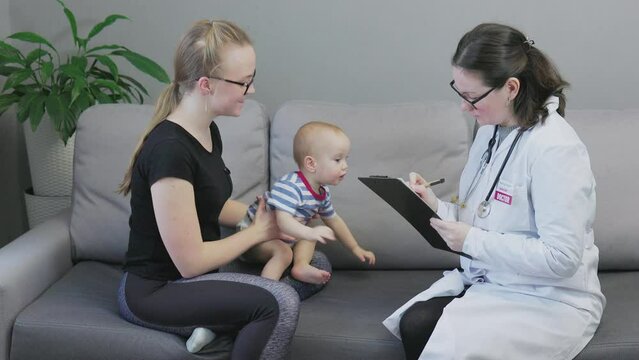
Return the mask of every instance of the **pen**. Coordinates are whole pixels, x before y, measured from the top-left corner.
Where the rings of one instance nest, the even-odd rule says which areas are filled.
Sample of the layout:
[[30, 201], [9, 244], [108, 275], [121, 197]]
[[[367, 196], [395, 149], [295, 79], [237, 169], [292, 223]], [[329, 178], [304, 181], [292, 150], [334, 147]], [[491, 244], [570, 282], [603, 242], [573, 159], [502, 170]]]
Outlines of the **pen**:
[[432, 187], [432, 186], [440, 184], [445, 182], [445, 179], [443, 178], [439, 179], [428, 183], [429, 184], [425, 187]]

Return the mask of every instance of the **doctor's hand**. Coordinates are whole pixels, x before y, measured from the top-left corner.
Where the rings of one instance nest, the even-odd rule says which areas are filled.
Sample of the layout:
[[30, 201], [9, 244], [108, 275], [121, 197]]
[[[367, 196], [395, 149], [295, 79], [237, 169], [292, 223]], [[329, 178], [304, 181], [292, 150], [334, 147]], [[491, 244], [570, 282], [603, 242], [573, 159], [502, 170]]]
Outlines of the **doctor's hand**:
[[465, 239], [472, 226], [462, 222], [450, 221], [445, 221], [435, 218], [431, 218], [430, 221], [431, 226], [435, 229], [446, 242], [450, 249], [458, 252], [462, 251]]
[[414, 192], [418, 194], [422, 200], [424, 200], [427, 204], [433, 211], [437, 212], [438, 204], [438, 199], [437, 197], [429, 186], [429, 184], [420, 174], [413, 172], [409, 172], [409, 185]]

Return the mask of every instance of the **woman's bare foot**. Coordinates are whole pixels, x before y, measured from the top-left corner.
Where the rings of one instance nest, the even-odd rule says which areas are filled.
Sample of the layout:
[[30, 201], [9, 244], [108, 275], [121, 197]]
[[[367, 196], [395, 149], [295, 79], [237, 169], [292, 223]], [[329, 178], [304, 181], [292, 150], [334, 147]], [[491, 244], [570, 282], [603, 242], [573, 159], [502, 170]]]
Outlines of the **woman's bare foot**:
[[323, 284], [327, 283], [330, 279], [331, 275], [329, 272], [316, 268], [308, 264], [295, 264], [291, 270], [291, 274], [294, 279], [304, 282], [315, 284]]

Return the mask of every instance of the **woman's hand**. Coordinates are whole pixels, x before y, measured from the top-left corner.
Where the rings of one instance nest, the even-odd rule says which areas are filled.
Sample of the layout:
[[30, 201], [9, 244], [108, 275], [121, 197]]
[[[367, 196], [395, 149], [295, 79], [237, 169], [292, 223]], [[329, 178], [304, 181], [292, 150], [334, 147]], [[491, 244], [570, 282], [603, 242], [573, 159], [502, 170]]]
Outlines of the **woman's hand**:
[[296, 239], [292, 237], [282, 233], [278, 227], [276, 218], [275, 211], [267, 211], [265, 201], [262, 196], [258, 196], [258, 207], [253, 222], [252, 227], [254, 227], [258, 235], [262, 241], [268, 241], [274, 239], [288, 240], [291, 241]]
[[438, 206], [438, 199], [430, 187], [429, 183], [420, 175], [412, 171], [409, 175], [409, 185], [414, 192], [418, 194], [428, 205], [433, 211], [437, 212]]
[[330, 227], [321, 225], [314, 227], [309, 227], [308, 235], [307, 240], [317, 241], [325, 245], [327, 241], [333, 241], [337, 239], [334, 232]]
[[430, 218], [430, 224], [440, 235], [445, 241], [451, 250], [461, 252], [467, 235], [472, 226], [462, 222], [450, 221], [445, 221], [435, 218]]

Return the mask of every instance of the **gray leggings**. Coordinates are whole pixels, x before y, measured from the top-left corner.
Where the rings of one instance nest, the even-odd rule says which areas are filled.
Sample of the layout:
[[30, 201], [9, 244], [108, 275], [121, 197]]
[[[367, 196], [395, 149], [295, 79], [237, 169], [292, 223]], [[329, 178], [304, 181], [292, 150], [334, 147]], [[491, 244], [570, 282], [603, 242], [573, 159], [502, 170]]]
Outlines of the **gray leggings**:
[[[295, 279], [290, 276], [290, 267], [285, 272], [280, 281], [289, 285], [297, 292], [302, 301], [312, 296], [322, 290], [325, 285], [323, 284], [315, 284], [305, 283]], [[219, 270], [223, 272], [245, 273], [248, 274], [259, 275], [263, 267], [263, 264], [253, 264], [237, 260]], [[328, 259], [325, 254], [319, 251], [315, 251], [311, 260], [310, 265], [322, 270], [332, 273], [332, 267]]]
[[[118, 293], [121, 316], [128, 321], [138, 325], [183, 336], [189, 336], [195, 327], [206, 327], [216, 332], [228, 332], [237, 333], [231, 355], [232, 359], [285, 359], [288, 353], [289, 346], [297, 325], [300, 297], [306, 298], [321, 290], [322, 286], [298, 282], [287, 277], [280, 282], [274, 281], [257, 276], [234, 272], [206, 274], [198, 277], [170, 282], [150, 280], [130, 274], [124, 274]], [[315, 253], [311, 265], [330, 271], [330, 264], [323, 254]]]

